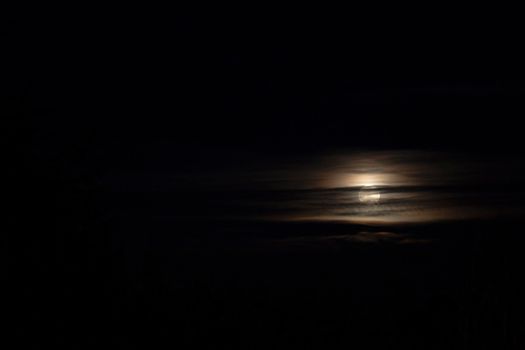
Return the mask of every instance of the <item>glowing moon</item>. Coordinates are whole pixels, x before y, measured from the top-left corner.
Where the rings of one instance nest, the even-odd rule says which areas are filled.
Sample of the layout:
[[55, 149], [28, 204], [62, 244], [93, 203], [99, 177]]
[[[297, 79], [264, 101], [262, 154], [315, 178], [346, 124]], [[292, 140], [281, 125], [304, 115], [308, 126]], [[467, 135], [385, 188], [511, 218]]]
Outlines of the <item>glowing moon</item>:
[[360, 202], [368, 204], [374, 204], [378, 203], [381, 197], [381, 195], [379, 191], [373, 186], [363, 186], [359, 192], [359, 198]]

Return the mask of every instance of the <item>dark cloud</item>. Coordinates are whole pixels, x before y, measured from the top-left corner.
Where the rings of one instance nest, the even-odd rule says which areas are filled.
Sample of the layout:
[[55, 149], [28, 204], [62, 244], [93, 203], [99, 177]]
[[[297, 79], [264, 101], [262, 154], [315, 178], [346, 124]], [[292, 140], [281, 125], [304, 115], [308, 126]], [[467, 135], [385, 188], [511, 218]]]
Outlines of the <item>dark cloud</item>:
[[[275, 220], [327, 220], [359, 222], [425, 222], [489, 217], [496, 215], [513, 215], [522, 208], [521, 199], [525, 190], [520, 182], [523, 171], [522, 162], [509, 156], [494, 158], [462, 154], [446, 154], [442, 152], [384, 151], [323, 154], [308, 158], [300, 157], [286, 157], [271, 159], [251, 159], [247, 153], [229, 166], [216, 167], [212, 161], [208, 167], [203, 165], [182, 171], [148, 174], [140, 173], [101, 178], [101, 184], [112, 189], [116, 200], [126, 197], [125, 207], [136, 203], [135, 209], [174, 217], [256, 219]], [[364, 185], [375, 185], [381, 199], [375, 204], [362, 203], [359, 199], [359, 193]], [[149, 201], [145, 207], [143, 199]]]

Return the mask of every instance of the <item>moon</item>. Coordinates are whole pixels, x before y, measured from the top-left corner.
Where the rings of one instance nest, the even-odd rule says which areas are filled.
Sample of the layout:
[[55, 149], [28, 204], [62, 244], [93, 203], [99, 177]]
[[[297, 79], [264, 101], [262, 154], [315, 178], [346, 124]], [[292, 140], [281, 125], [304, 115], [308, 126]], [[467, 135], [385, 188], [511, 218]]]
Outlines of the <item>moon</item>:
[[375, 186], [363, 186], [359, 192], [359, 201], [366, 204], [375, 204], [379, 202], [381, 197], [380, 193]]

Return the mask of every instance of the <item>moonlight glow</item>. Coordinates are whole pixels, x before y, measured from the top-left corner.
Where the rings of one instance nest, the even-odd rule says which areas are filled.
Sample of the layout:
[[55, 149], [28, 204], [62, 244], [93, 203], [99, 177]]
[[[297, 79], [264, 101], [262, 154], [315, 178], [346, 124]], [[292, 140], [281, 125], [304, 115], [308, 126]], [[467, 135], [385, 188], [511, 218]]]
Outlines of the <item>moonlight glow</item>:
[[379, 191], [373, 186], [364, 186], [359, 192], [359, 198], [360, 202], [370, 204], [374, 204], [379, 202], [381, 197], [381, 195]]

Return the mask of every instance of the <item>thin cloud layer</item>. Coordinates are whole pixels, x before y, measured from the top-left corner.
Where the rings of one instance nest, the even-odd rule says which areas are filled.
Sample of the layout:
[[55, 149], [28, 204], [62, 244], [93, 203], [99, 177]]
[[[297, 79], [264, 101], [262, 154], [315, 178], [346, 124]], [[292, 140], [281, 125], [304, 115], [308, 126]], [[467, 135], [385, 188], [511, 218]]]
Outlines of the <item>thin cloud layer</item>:
[[[521, 179], [524, 172], [522, 160], [509, 157], [478, 157], [474, 155], [416, 151], [361, 152], [325, 154], [308, 157], [287, 157], [266, 159], [259, 157], [256, 161], [247, 155], [239, 156], [238, 162], [230, 162], [221, 168], [216, 165], [207, 167], [204, 159], [192, 169], [162, 174], [139, 174], [101, 178], [101, 182], [119, 193], [140, 193], [150, 198], [148, 210], [154, 212], [157, 208], [165, 216], [222, 219], [246, 219], [290, 221], [339, 221], [368, 224], [381, 223], [420, 223], [513, 215], [523, 212]], [[373, 203], [362, 203], [359, 193], [371, 185], [378, 194], [378, 200]]]

